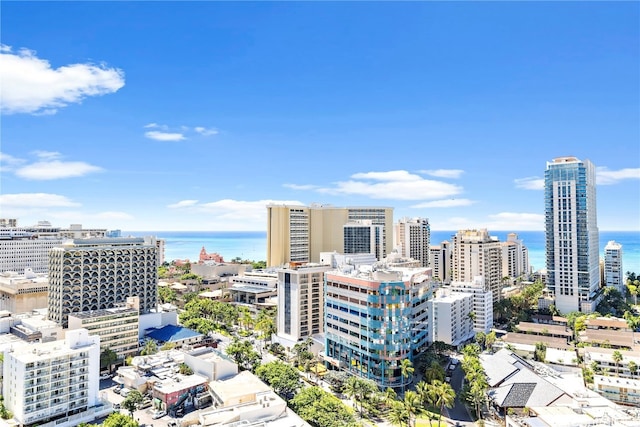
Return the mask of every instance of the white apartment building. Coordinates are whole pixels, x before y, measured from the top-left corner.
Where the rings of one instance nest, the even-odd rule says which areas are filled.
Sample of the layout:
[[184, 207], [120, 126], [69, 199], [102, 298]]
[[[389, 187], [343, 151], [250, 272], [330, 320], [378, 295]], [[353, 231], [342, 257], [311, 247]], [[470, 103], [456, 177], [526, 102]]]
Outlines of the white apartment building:
[[604, 266], [604, 279], [606, 287], [613, 287], [624, 295], [625, 293], [624, 272], [622, 262], [622, 245], [614, 241], [609, 241], [604, 249], [605, 253]]
[[349, 254], [370, 253], [374, 254], [377, 260], [381, 261], [386, 255], [383, 237], [384, 233], [384, 226], [372, 224], [371, 220], [358, 220], [345, 224], [343, 227], [344, 254]]
[[69, 240], [59, 247], [52, 249], [49, 254], [49, 299], [48, 310], [49, 318], [66, 327], [68, 323], [67, 318], [70, 313], [111, 308], [124, 304], [129, 296], [137, 296], [140, 300], [140, 313], [145, 314], [157, 309], [157, 246], [153, 237], [145, 238], [113, 238]]
[[448, 241], [444, 241], [437, 245], [431, 245], [429, 249], [429, 264], [433, 271], [433, 276], [435, 280], [445, 284], [450, 283], [451, 279], [452, 269], [451, 262], [452, 264], [452, 254], [451, 243]]
[[4, 405], [14, 414], [14, 420], [20, 425], [54, 425], [63, 427], [76, 426], [83, 421], [92, 421], [96, 416], [105, 415], [113, 410], [98, 399], [99, 383], [99, 364], [100, 344], [98, 336], [89, 335], [88, 330], [80, 329], [67, 332], [66, 340], [46, 343], [26, 344], [5, 352], [3, 368], [4, 383], [3, 387]]
[[516, 233], [508, 233], [506, 242], [501, 242], [502, 252], [502, 271], [503, 277], [509, 277], [511, 280], [511, 284], [515, 284], [517, 278], [519, 278], [529, 273], [528, 250]]
[[399, 220], [395, 227], [395, 247], [399, 249], [401, 255], [408, 258], [412, 258], [421, 261], [421, 267], [430, 267], [430, 226], [427, 218], [405, 218]]
[[476, 276], [483, 276], [485, 280], [485, 284], [492, 290], [494, 304], [501, 299], [502, 289], [502, 251], [500, 243], [497, 239], [489, 235], [487, 229], [482, 229], [478, 230], [461, 230], [453, 236], [452, 265], [452, 280], [463, 282], [472, 282]]
[[470, 314], [473, 310], [473, 295], [469, 293], [453, 292], [447, 289], [441, 289], [436, 292], [436, 297], [428, 301], [430, 335], [432, 342], [440, 341], [453, 346], [458, 346], [475, 336], [473, 321]]
[[493, 326], [493, 298], [491, 290], [486, 285], [484, 278], [481, 276], [476, 276], [472, 282], [452, 282], [448, 289], [453, 293], [463, 293], [472, 295], [472, 310], [474, 314], [473, 327], [476, 332], [480, 332], [489, 333]]
[[14, 233], [1, 235], [0, 238], [0, 272], [12, 271], [13, 272], [23, 272], [28, 269], [39, 274], [46, 274], [48, 270], [48, 252], [52, 249], [61, 245], [64, 239], [57, 237], [41, 237], [33, 238], [32, 234]]
[[299, 265], [292, 263], [289, 267], [277, 269], [278, 279], [277, 335], [272, 339], [291, 349], [298, 342], [306, 338], [324, 332], [324, 272], [330, 270], [332, 266], [312, 263]]

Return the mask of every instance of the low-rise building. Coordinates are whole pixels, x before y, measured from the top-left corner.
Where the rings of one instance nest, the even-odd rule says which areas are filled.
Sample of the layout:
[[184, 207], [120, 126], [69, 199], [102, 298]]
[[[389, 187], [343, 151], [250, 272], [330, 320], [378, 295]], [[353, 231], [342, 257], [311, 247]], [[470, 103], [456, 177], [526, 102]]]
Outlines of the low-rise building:
[[31, 313], [33, 310], [47, 307], [48, 303], [48, 287], [49, 283], [47, 274], [43, 273], [38, 274], [34, 273], [32, 269], [26, 268], [23, 274], [7, 271], [0, 273], [0, 311], [5, 310], [14, 314], [27, 313]]
[[627, 405], [635, 407], [640, 407], [640, 380], [634, 379], [600, 375], [594, 375], [594, 388], [599, 394], [616, 403], [623, 405]]
[[194, 373], [207, 377], [208, 381], [212, 381], [223, 380], [238, 374], [238, 365], [228, 357], [220, 352], [209, 347], [203, 347], [185, 353], [184, 358], [184, 363], [192, 369]]

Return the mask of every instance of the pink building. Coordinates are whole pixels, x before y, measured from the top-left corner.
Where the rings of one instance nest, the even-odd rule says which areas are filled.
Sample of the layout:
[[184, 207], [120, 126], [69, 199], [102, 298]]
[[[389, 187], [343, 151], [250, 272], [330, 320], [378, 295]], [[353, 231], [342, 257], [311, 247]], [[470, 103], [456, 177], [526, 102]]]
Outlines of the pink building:
[[207, 253], [205, 247], [203, 246], [200, 253], [199, 258], [199, 262], [209, 261], [213, 261], [217, 263], [224, 263], [224, 259], [223, 258], [220, 254], [216, 253]]

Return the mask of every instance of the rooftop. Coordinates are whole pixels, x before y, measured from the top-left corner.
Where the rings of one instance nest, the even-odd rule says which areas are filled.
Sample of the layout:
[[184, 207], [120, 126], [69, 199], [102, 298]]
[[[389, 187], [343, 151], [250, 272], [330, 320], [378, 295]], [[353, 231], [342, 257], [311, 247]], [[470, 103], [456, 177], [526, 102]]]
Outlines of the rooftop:
[[173, 377], [167, 377], [155, 383], [154, 388], [164, 394], [168, 394], [206, 384], [208, 380], [206, 377], [197, 374], [187, 375], [183, 375], [177, 374]]
[[174, 325], [167, 325], [160, 328], [152, 329], [148, 329], [145, 333], [146, 336], [161, 342], [175, 342], [197, 337], [204, 335], [194, 330]]
[[125, 307], [116, 307], [114, 308], [103, 309], [78, 312], [70, 313], [68, 317], [75, 317], [81, 319], [85, 319], [101, 317], [109, 316], [117, 314], [127, 315], [126, 314], [138, 315], [139, 311], [133, 308]]
[[561, 349], [568, 349], [572, 347], [567, 342], [566, 338], [558, 338], [540, 335], [527, 334], [523, 333], [510, 332], [502, 337], [502, 340], [508, 343], [524, 344], [533, 345], [539, 342], [545, 343], [547, 347]]
[[570, 337], [573, 335], [572, 332], [568, 331], [565, 326], [561, 325], [549, 324], [544, 324], [528, 322], [521, 322], [516, 326], [518, 330], [525, 332], [531, 332], [539, 334], [559, 335], [561, 336]]

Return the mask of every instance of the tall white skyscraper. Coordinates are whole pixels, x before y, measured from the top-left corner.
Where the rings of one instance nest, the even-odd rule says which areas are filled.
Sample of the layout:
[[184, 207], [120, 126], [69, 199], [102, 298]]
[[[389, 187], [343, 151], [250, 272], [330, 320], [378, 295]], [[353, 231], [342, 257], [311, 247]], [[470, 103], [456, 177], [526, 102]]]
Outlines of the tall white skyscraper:
[[597, 225], [596, 202], [596, 184], [595, 167], [589, 160], [582, 161], [574, 157], [561, 157], [547, 163], [545, 174], [545, 212], [547, 287], [554, 293], [556, 308], [563, 313], [578, 311], [589, 313], [594, 311], [601, 295], [599, 291], [600, 280], [599, 269], [599, 234]]
[[624, 272], [622, 262], [622, 245], [614, 241], [609, 241], [605, 247], [604, 272], [604, 277], [606, 286], [614, 287], [624, 295]]
[[430, 262], [429, 258], [430, 252], [430, 226], [427, 218], [405, 218], [399, 220], [395, 227], [395, 245], [400, 248], [401, 255], [421, 261], [421, 267], [430, 267]]

